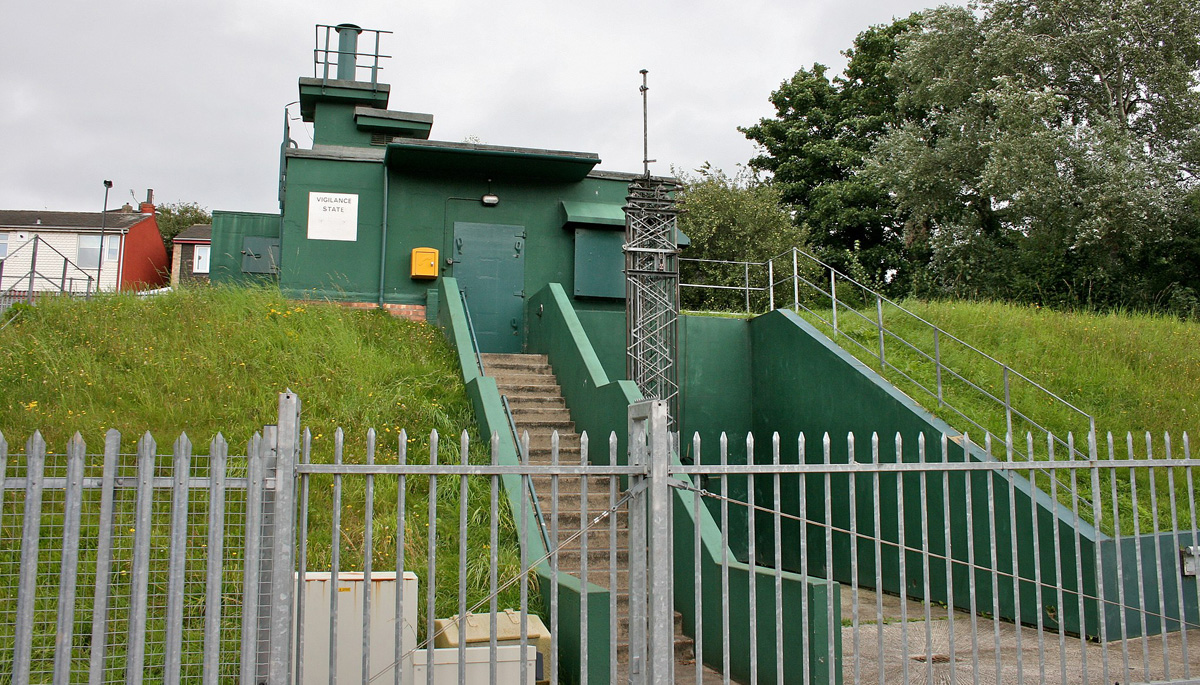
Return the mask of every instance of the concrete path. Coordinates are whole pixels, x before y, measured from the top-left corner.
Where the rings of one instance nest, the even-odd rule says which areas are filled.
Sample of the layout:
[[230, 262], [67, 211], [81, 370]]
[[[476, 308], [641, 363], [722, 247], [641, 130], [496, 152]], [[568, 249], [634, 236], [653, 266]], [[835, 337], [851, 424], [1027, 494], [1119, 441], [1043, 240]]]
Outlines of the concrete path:
[[967, 613], [953, 612], [953, 623], [943, 607], [931, 607], [931, 621], [925, 622], [923, 604], [905, 601], [908, 621], [900, 621], [900, 598], [884, 595], [883, 625], [876, 622], [876, 593], [859, 590], [859, 627], [856, 635], [853, 626], [853, 602], [849, 592], [843, 592], [842, 624], [844, 683], [905, 683], [943, 683], [978, 683], [984, 685], [1043, 683], [1055, 685], [1137, 683], [1200, 677], [1200, 630], [1187, 631], [1185, 651], [1183, 633], [1133, 639], [1123, 645], [1118, 641], [1103, 645], [1064, 635], [1061, 641], [1057, 632], [1038, 630], [980, 617], [973, 622], [977, 640], [972, 640], [973, 621]]

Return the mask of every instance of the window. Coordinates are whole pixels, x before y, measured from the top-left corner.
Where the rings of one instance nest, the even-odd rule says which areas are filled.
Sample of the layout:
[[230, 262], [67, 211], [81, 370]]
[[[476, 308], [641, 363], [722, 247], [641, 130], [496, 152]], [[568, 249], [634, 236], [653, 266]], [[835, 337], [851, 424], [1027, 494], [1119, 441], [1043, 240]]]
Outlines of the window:
[[101, 246], [100, 235], [78, 235], [78, 242], [77, 263], [80, 268], [85, 269], [99, 269]]
[[120, 253], [121, 235], [110, 235], [105, 237], [106, 252], [105, 257], [105, 261], [118, 261], [120, 257]]
[[8, 249], [9, 233], [0, 233], [0, 260], [6, 257], [8, 253]]
[[193, 264], [193, 274], [209, 274], [209, 268], [210, 246], [206, 245], [196, 245], [194, 249]]

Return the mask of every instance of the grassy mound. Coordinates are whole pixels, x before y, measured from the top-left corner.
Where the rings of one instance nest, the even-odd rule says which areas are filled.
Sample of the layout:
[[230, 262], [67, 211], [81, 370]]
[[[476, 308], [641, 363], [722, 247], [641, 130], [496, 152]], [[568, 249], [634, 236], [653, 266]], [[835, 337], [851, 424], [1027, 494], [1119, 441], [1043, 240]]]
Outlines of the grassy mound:
[[[291, 303], [271, 289], [204, 288], [183, 290], [150, 299], [121, 294], [90, 301], [52, 299], [24, 311], [0, 333], [0, 425], [8, 436], [25, 436], [40, 428], [50, 445], [62, 445], [75, 430], [93, 440], [101, 440], [104, 430], [115, 427], [130, 438], [148, 430], [161, 440], [185, 430], [195, 442], [206, 442], [220, 430], [232, 444], [243, 444], [262, 425], [275, 422], [276, 394], [289, 387], [302, 398], [306, 426], [312, 428], [316, 450], [330, 454], [333, 426], [361, 432], [375, 426], [381, 438], [403, 427], [423, 441], [431, 429], [454, 433], [474, 423], [454, 357], [435, 327], [374, 312], [358, 312], [335, 306]], [[362, 444], [363, 435], [347, 435], [350, 444]]]
[[[905, 300], [903, 307], [1015, 369], [1095, 418], [1097, 430], [1122, 435], [1129, 431], [1169, 432], [1177, 438], [1200, 427], [1200, 325], [1163, 316], [1123, 313], [1100, 314], [1063, 312], [1001, 303], [950, 301], [928, 302]], [[940, 341], [941, 361], [997, 397], [1004, 398], [1003, 369], [943, 337]], [[1070, 412], [1047, 409], [1053, 404], [1013, 375], [1009, 375], [1013, 406], [1029, 408], [1029, 416], [1062, 437], [1069, 431], [1085, 434], [1087, 425]], [[943, 371], [945, 397], [999, 435], [1005, 432], [1004, 411]], [[838, 330], [860, 344], [842, 344], [858, 358], [878, 370], [876, 314], [873, 307], [860, 318], [842, 313]], [[887, 361], [929, 388], [936, 388], [936, 373], [931, 363], [889, 336], [886, 341]], [[884, 308], [885, 326], [931, 357], [935, 350], [929, 328], [891, 308]], [[936, 398], [907, 381], [893, 369], [884, 367], [883, 375], [911, 393], [914, 398], [958, 427], [953, 414], [936, 408]], [[828, 334], [830, 326], [813, 321]]]
[[[208, 454], [208, 441], [220, 431], [230, 442], [230, 455], [241, 454], [254, 432], [276, 421], [277, 393], [290, 387], [303, 400], [302, 425], [312, 433], [312, 461], [332, 462], [336, 428], [345, 427], [345, 462], [364, 463], [368, 427], [377, 430], [376, 462], [396, 463], [401, 429], [406, 429], [409, 463], [428, 463], [430, 431], [440, 433], [439, 461], [460, 461], [460, 433], [466, 428], [471, 439], [470, 461], [485, 464], [491, 457], [478, 436], [455, 356], [439, 331], [427, 324], [397, 319], [382, 313], [287, 301], [274, 289], [197, 288], [145, 299], [123, 294], [91, 300], [49, 299], [32, 308], [22, 308], [0, 334], [0, 429], [9, 442], [9, 477], [22, 475], [24, 439], [40, 429], [53, 453], [47, 475], [62, 465], [66, 442], [77, 431], [87, 440], [89, 454], [100, 453], [106, 429], [121, 430], [126, 463], [134, 464], [134, 442], [147, 430], [157, 439], [160, 455], [167, 455], [176, 436], [186, 430], [198, 455]], [[437, 524], [436, 616], [457, 614], [459, 480], [445, 476], [439, 481]], [[486, 597], [489, 567], [489, 479], [469, 479], [468, 598], [472, 604]], [[420, 612], [424, 616], [429, 496], [427, 479], [411, 477], [406, 486], [405, 566], [421, 577]], [[334, 478], [313, 477], [310, 486], [308, 568], [317, 571], [330, 569]], [[397, 477], [374, 478], [373, 563], [375, 570], [395, 569]], [[341, 569], [360, 570], [363, 562], [365, 478], [343, 476]], [[10, 492], [4, 500], [0, 575], [16, 579], [20, 534], [20, 492]], [[498, 574], [501, 582], [518, 575], [520, 554], [511, 514], [502, 506]], [[60, 496], [47, 515], [42, 552], [48, 564], [57, 559]], [[195, 492], [189, 545], [203, 546], [206, 492]], [[152, 664], [161, 652], [162, 607], [152, 600], [148, 650]], [[202, 628], [202, 601], [190, 606], [185, 628], [189, 635]], [[189, 550], [189, 575], [196, 573], [202, 594], [203, 549]], [[151, 582], [165, 585], [166, 561], [155, 551]], [[500, 607], [518, 607], [519, 591], [515, 585], [499, 597]], [[81, 588], [93, 582], [86, 574], [95, 550], [84, 545]], [[0, 592], [0, 618], [13, 607], [15, 581], [8, 592]], [[229, 601], [239, 598], [239, 572], [227, 573]], [[165, 535], [169, 519], [165, 501], [153, 535]], [[230, 535], [227, 545], [234, 567], [243, 540]], [[118, 527], [132, 514], [132, 501], [123, 500]], [[231, 457], [232, 476], [245, 469], [245, 460]], [[116, 549], [116, 566], [127, 562], [128, 548]], [[46, 634], [38, 640], [47, 651], [54, 637]], [[10, 627], [0, 630], [0, 642], [11, 640]], [[198, 475], [205, 473], [202, 458], [193, 461]], [[91, 476], [100, 458], [88, 457]], [[228, 647], [236, 651], [236, 633]]]

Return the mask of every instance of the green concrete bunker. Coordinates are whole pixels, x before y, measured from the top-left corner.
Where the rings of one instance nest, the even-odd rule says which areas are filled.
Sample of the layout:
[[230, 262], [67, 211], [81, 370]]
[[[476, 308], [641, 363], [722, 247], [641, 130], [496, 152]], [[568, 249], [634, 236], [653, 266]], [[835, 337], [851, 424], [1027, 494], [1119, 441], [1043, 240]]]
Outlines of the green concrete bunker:
[[[625, 210], [629, 185], [643, 175], [598, 170], [598, 154], [435, 141], [432, 115], [387, 109], [391, 93], [373, 67], [339, 63], [336, 72], [299, 78], [299, 115], [314, 128], [311, 149], [298, 148], [285, 125], [280, 147], [279, 214], [216, 211], [213, 216], [212, 280], [216, 283], [275, 281], [288, 297], [370, 305], [437, 323], [456, 349], [482, 435], [499, 434], [502, 463], [518, 464], [521, 456], [497, 381], [481, 362], [480, 354], [544, 354], [575, 428], [598, 444], [615, 432], [618, 461], [624, 460], [629, 407], [643, 397], [626, 372]], [[841, 592], [849, 585], [1093, 639], [1163, 634], [1200, 621], [1195, 575], [1178, 574], [1179, 546], [1200, 544], [1191, 529], [1114, 537], [1099, 530], [1016, 471], [963, 470], [952, 477], [922, 478], [916, 470], [877, 475], [875, 482], [848, 472], [802, 476], [777, 494], [770, 477], [699, 478], [699, 488], [719, 480], [732, 500], [770, 502], [778, 495], [785, 516], [778, 551], [768, 515], [749, 522], [743, 508], [723, 513], [713, 500], [697, 510], [688, 491], [674, 489], [675, 607], [689, 636], [703, 623], [703, 662], [722, 666], [722, 639], [732, 639], [730, 676], [745, 680], [760, 662], [763, 679], [774, 678], [774, 625], [757, 627], [758, 654], [751, 654], [751, 612], [774, 613], [775, 558], [780, 557], [784, 603], [815, 617], [802, 638], [791, 622], [785, 627], [786, 643], [810, 646], [783, 654], [786, 677], [838, 683], [845, 675]], [[679, 447], [675, 463], [717, 464], [722, 434], [728, 436], [727, 464], [772, 464], [772, 435], [781, 435], [780, 459], [783, 464], [928, 463], [989, 463], [997, 459], [905, 395], [792, 310], [778, 310], [750, 318], [682, 315], [677, 324]], [[605, 681], [610, 652], [609, 590], [563, 574], [552, 588], [545, 562], [536, 567], [544, 597], [557, 594], [562, 612], [561, 657], [565, 671], [578, 673], [581, 644], [588, 644], [590, 680]], [[414, 250], [437, 257], [432, 270], [414, 271]], [[548, 552], [533, 522], [528, 536], [535, 559]], [[587, 593], [588, 634], [579, 634], [580, 596]], [[706, 598], [701, 622], [695, 614], [696, 583]], [[512, 504], [520, 496], [515, 478], [505, 481]], [[720, 516], [728, 516], [727, 549], [722, 546]], [[722, 597], [723, 558], [732, 590]], [[1158, 603], [1131, 610], [1131, 597]], [[607, 459], [607, 450], [592, 450], [592, 462]], [[723, 636], [721, 608], [728, 610], [728, 630]], [[872, 433], [886, 445], [873, 454]], [[762, 606], [751, 607], [750, 587]], [[758, 447], [750, 454], [745, 435]]]

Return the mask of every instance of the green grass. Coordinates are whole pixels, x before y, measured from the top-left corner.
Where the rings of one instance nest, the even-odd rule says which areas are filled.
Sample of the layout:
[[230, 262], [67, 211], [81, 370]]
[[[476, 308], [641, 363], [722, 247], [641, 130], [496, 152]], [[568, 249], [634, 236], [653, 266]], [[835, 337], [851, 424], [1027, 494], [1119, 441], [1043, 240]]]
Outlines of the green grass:
[[[8, 476], [22, 475], [24, 438], [40, 429], [53, 453], [51, 471], [62, 468], [66, 441], [77, 431], [87, 440], [90, 454], [100, 453], [106, 429], [122, 431], [125, 469], [129, 473], [136, 439], [147, 430], [157, 438], [160, 470], [167, 464], [172, 442], [183, 430], [193, 440], [196, 455], [207, 455], [209, 440], [220, 431], [230, 442], [230, 454], [242, 454], [252, 434], [276, 420], [278, 392], [291, 388], [303, 401], [302, 424], [312, 432], [312, 461], [332, 462], [335, 429], [345, 427], [346, 462], [365, 462], [366, 429], [378, 431], [376, 462], [396, 462], [400, 429], [407, 429], [409, 463], [427, 463], [430, 431], [441, 434], [439, 461], [459, 461], [459, 433], [466, 428], [472, 440], [470, 461], [484, 464], [490, 456], [474, 430], [474, 419], [453, 354], [439, 331], [430, 325], [331, 305], [289, 302], [272, 289], [197, 288], [149, 298], [118, 294], [87, 302], [54, 298], [24, 311], [0, 332], [0, 428], [10, 444]], [[439, 617], [457, 613], [459, 479], [441, 478], [437, 499], [438, 539], [435, 612]], [[6, 496], [0, 523], [0, 599], [0, 643], [10, 644], [21, 519], [20, 493]], [[469, 479], [468, 598], [472, 604], [486, 596], [488, 572], [488, 479]], [[46, 622], [38, 641], [40, 658], [51, 658], [57, 549], [61, 542], [61, 503], [48, 490], [48, 514], [43, 527], [43, 571], [47, 585], [39, 590], [40, 622]], [[428, 479], [411, 477], [407, 481], [406, 567], [420, 575], [422, 616], [427, 575]], [[310, 486], [308, 569], [328, 570], [332, 553], [333, 478], [313, 477]], [[395, 569], [397, 478], [375, 477], [373, 566], [377, 570]], [[363, 564], [364, 477], [343, 477], [341, 569], [359, 570]], [[188, 633], [194, 639], [202, 628], [206, 492], [192, 497], [188, 580], [198, 594], [186, 609]], [[156, 494], [155, 553], [151, 585], [165, 595], [169, 492]], [[498, 574], [501, 582], [518, 574], [519, 553], [511, 514], [502, 506]], [[94, 541], [84, 549], [76, 632], [90, 632], [90, 560], [94, 560]], [[226, 574], [226, 600], [239, 603], [241, 532], [232, 525], [225, 536], [233, 571]], [[117, 577], [128, 570], [132, 497], [125, 498], [118, 517]], [[165, 603], [153, 600], [151, 634], [160, 637]], [[148, 643], [148, 663], [162, 664], [162, 641], [153, 636]], [[500, 595], [500, 607], [518, 607], [517, 586]], [[245, 460], [231, 458], [232, 475], [244, 474]], [[205, 475], [206, 458], [193, 460], [196, 475]], [[114, 598], [118, 621], [129, 597]], [[236, 651], [236, 624], [225, 648]], [[229, 491], [233, 509], [241, 494]], [[87, 658], [77, 640], [77, 657]], [[87, 475], [99, 475], [94, 464]]]
[[[902, 303], [905, 308], [1020, 372], [1095, 418], [1097, 430], [1122, 436], [1128, 431], [1160, 434], [1166, 431], [1181, 439], [1183, 431], [1195, 433], [1200, 421], [1200, 325], [1167, 317], [1121, 313], [1104, 314], [1070, 313], [999, 303], [949, 301], [927, 302], [910, 300]], [[1053, 407], [1057, 403], [1015, 376], [1010, 374], [1012, 404], [1059, 436], [1073, 430], [1080, 439], [1087, 434], [1087, 421], [1070, 411]], [[941, 361], [998, 397], [1004, 398], [1002, 369], [941, 335]], [[1006, 431], [1003, 406], [988, 401], [943, 373], [945, 397], [1001, 437]], [[859, 342], [865, 349], [841, 341], [859, 359], [879, 370], [876, 311], [862, 311], [869, 321], [841, 312], [838, 332]], [[933, 365], [889, 336], [885, 342], [887, 362], [932, 388], [937, 388]], [[930, 355], [934, 354], [931, 329], [892, 307], [884, 307], [884, 326]], [[908, 383], [893, 369], [884, 367], [883, 375], [909, 391], [916, 400], [964, 430], [952, 412], [938, 410], [936, 397]], [[805, 315], [827, 334], [831, 327]], [[1023, 433], [1017, 423], [1013, 432]]]

